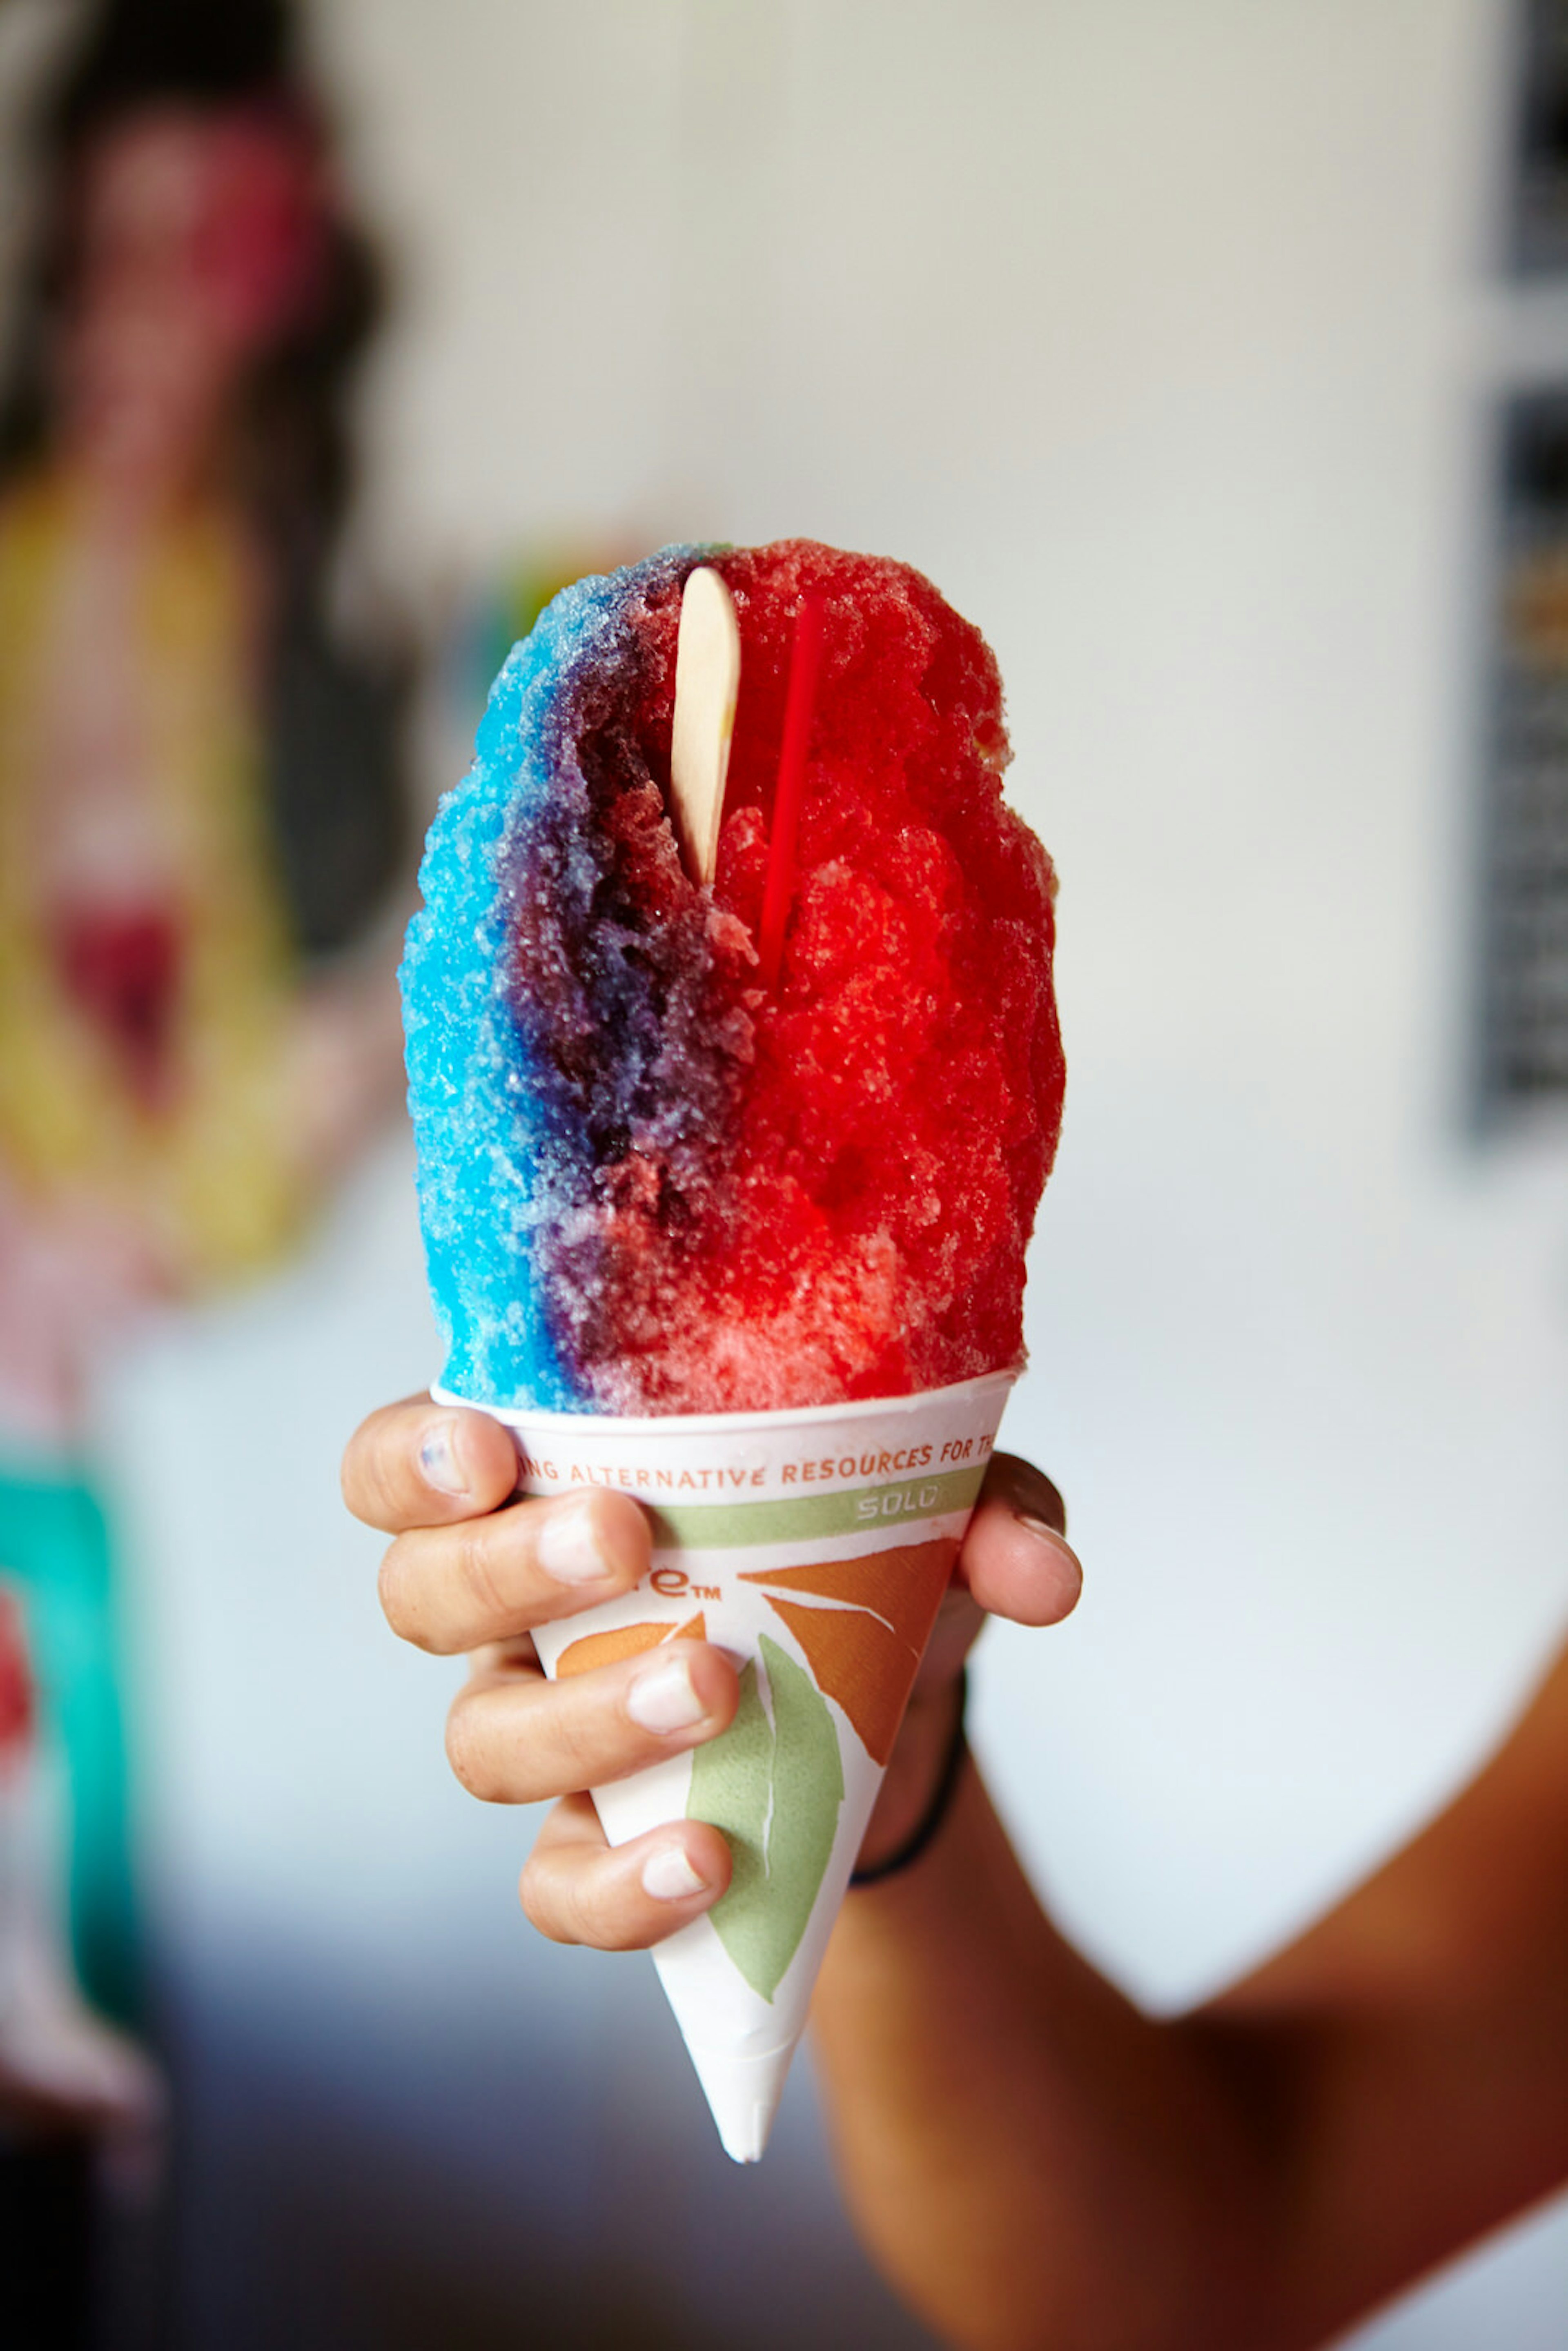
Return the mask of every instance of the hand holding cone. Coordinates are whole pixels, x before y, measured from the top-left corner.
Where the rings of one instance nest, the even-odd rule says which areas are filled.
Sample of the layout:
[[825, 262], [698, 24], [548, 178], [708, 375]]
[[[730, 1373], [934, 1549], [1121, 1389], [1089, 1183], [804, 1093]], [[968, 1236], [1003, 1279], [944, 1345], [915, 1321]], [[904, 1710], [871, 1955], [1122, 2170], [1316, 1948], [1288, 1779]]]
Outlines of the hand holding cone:
[[432, 825], [402, 977], [426, 1260], [446, 1349], [445, 1393], [512, 1427], [525, 1494], [610, 1485], [649, 1507], [653, 1563], [637, 1591], [534, 1635], [547, 1674], [570, 1677], [687, 1636], [720, 1646], [737, 1661], [738, 1711], [718, 1737], [592, 1792], [612, 1845], [699, 1819], [727, 1837], [734, 1876], [723, 1897], [658, 1947], [657, 1964], [731, 2154], [757, 2158], [1021, 1352], [1024, 1250], [1060, 1126], [1062, 1067], [1051, 982], [1054, 881], [1049, 859], [999, 790], [1009, 755], [998, 670], [985, 641], [910, 567], [796, 539], [757, 549], [676, 548], [558, 597], [497, 679], [468, 775]]
[[655, 1543], [649, 1574], [632, 1593], [535, 1632], [540, 1659], [552, 1677], [569, 1677], [682, 1637], [714, 1641], [741, 1659], [741, 1703], [731, 1729], [708, 1745], [592, 1792], [607, 1836], [616, 1845], [683, 1816], [711, 1822], [729, 1839], [735, 1867], [729, 1890], [713, 1908], [655, 1949], [655, 1961], [729, 2154], [748, 2162], [762, 2154], [823, 1955], [916, 1672], [989, 1458], [1011, 1373], [917, 1396], [802, 1412], [630, 1420], [497, 1411], [518, 1447], [520, 1491], [550, 1495], [578, 1484], [609, 1484], [649, 1500]]

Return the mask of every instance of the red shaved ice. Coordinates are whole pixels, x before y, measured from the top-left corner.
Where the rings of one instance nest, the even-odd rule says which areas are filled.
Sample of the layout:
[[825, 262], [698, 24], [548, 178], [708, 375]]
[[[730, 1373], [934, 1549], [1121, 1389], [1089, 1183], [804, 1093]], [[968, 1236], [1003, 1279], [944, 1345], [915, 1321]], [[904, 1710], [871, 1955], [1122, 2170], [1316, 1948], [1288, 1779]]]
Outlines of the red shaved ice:
[[[638, 1415], [797, 1407], [932, 1389], [1019, 1362], [1025, 1249], [1059, 1136], [1064, 1071], [1051, 985], [1054, 877], [1044, 850], [1000, 793], [1009, 750], [997, 665], [982, 637], [914, 569], [802, 540], [740, 550], [678, 549], [565, 592], [498, 680], [473, 774], [437, 817], [405, 973], [411, 1078], [433, 1285], [451, 1343], [447, 1383], [478, 1402]], [[719, 571], [735, 600], [742, 646], [740, 687], [715, 885], [702, 889], [684, 872], [666, 810], [677, 632], [684, 580], [699, 560]], [[824, 600], [825, 631], [779, 987], [764, 988], [756, 955], [792, 644], [803, 600]]]

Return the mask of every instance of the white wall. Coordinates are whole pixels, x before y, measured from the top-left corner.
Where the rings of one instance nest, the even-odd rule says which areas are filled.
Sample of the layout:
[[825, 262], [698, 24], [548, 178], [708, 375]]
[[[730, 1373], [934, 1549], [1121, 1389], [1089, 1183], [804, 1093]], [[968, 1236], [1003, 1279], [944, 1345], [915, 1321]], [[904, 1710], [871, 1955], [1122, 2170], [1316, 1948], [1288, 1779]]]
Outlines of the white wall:
[[[1444, 1795], [1503, 1723], [1568, 1611], [1568, 1147], [1472, 1149], [1461, 1117], [1485, 385], [1498, 307], [1481, 285], [1502, 14], [1490, 0], [583, 0], [570, 9], [497, 0], [329, 0], [320, 16], [364, 192], [406, 246], [402, 318], [375, 393], [384, 549], [408, 573], [472, 569], [557, 524], [751, 538], [801, 531], [915, 559], [994, 639], [1009, 684], [1019, 801], [1060, 858], [1070, 1115], [1031, 1275], [1032, 1368], [1009, 1432], [1063, 1483], [1092, 1583], [1078, 1621], [1050, 1638], [993, 1635], [981, 1676], [980, 1740], [1033, 1867], [1092, 1949], [1143, 1994], [1176, 2001], [1220, 1980], [1336, 1891]], [[148, 1540], [148, 1648], [162, 1695], [157, 1793], [172, 1914], [267, 1928], [366, 1978], [391, 1949], [409, 1982], [477, 1939], [496, 1952], [522, 1825], [470, 1813], [441, 1781], [441, 1669], [393, 1655], [370, 1615], [373, 1549], [335, 1516], [329, 1462], [359, 1410], [429, 1366], [404, 1169], [372, 1170], [318, 1270], [152, 1348], [120, 1403], [121, 1449]], [[1386, 2351], [1559, 2343], [1568, 2233], [1552, 2220], [1372, 2335]], [[621, 1972], [533, 1956], [507, 1922], [570, 2078], [613, 2111]], [[808, 2116], [779, 2182], [824, 2209]]]

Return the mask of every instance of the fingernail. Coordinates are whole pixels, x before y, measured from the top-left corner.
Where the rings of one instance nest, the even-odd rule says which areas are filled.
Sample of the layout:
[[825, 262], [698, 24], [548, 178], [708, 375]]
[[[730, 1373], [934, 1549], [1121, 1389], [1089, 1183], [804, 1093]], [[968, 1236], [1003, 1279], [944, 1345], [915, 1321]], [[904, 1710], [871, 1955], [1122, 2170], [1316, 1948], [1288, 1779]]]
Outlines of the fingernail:
[[1061, 1533], [1042, 1519], [1023, 1511], [1014, 1511], [1015, 1523], [1032, 1537], [1049, 1547], [1058, 1555], [1082, 1573], [1081, 1563], [1076, 1553]]
[[627, 1712], [641, 1728], [658, 1733], [670, 1733], [693, 1727], [703, 1720], [707, 1709], [694, 1687], [686, 1661], [673, 1657], [643, 1673], [629, 1687], [626, 1699]]
[[601, 1546], [591, 1504], [586, 1500], [568, 1501], [551, 1511], [545, 1520], [536, 1541], [535, 1556], [546, 1573], [561, 1583], [575, 1586], [612, 1580], [616, 1571]]
[[419, 1448], [420, 1468], [426, 1483], [442, 1494], [455, 1498], [463, 1497], [468, 1490], [467, 1478], [458, 1459], [455, 1441], [455, 1426], [450, 1421], [434, 1425], [423, 1438]]
[[671, 1844], [661, 1848], [648, 1858], [643, 1868], [641, 1880], [643, 1891], [651, 1897], [663, 1901], [685, 1900], [706, 1889], [706, 1882], [695, 1868], [682, 1845]]

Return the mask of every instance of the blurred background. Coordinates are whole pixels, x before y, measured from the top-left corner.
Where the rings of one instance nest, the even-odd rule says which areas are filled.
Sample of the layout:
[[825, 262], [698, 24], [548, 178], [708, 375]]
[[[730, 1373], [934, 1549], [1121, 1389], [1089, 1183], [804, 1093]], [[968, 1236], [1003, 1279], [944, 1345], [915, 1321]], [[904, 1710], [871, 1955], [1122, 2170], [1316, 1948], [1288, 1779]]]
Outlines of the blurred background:
[[[840, 2220], [804, 2066], [760, 2173], [727, 2165], [647, 1964], [547, 1948], [520, 1921], [513, 1889], [533, 1823], [465, 1800], [440, 1751], [454, 1671], [399, 1650], [374, 1607], [378, 1544], [340, 1512], [336, 1459], [361, 1413], [433, 1374], [390, 982], [423, 815], [458, 773], [489, 668], [556, 583], [674, 538], [814, 536], [912, 559], [992, 639], [1009, 684], [1015, 799], [1059, 860], [1069, 1116], [1031, 1265], [1030, 1368], [1008, 1428], [1064, 1486], [1091, 1585], [1074, 1622], [1049, 1638], [993, 1631], [980, 1660], [977, 1742], [1038, 1881], [1095, 1959], [1145, 2000], [1180, 2005], [1245, 1968], [1406, 1836], [1501, 1733], [1568, 1620], [1568, 8], [1495, 0], [505, 0], [3, 2], [0, 16], [0, 2228], [70, 2276], [96, 2207], [97, 2341], [190, 2347], [729, 2344], [743, 2297], [750, 2343], [918, 2346]], [[1363, 2334], [1364, 2351], [1561, 2350], [1568, 2300], [1568, 2213], [1532, 2218]]]

